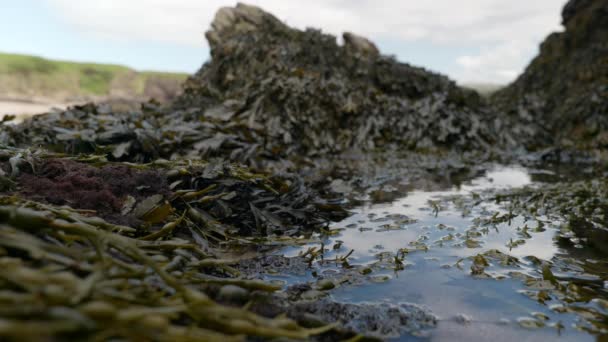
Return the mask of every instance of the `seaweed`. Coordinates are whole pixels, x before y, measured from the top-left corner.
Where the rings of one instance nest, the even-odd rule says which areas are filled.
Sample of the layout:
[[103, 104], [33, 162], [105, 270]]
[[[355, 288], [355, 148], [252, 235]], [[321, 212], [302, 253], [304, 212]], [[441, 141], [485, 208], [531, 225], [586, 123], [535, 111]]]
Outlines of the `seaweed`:
[[608, 44], [605, 38], [608, 34], [608, 4], [602, 0], [569, 0], [562, 12], [564, 31], [550, 34], [541, 45], [539, 53], [531, 62], [517, 80], [492, 96], [492, 104], [509, 119], [512, 130], [522, 132], [519, 135], [520, 143], [531, 148], [541, 149], [548, 146], [557, 146], [563, 149], [586, 150], [605, 149], [608, 141], [606, 137], [608, 105], [608, 64], [605, 59], [608, 54]]
[[[134, 340], [242, 340], [245, 335], [267, 337], [305, 338], [330, 330], [332, 325], [308, 330], [287, 318], [265, 318], [245, 309], [218, 304], [206, 295], [200, 281], [209, 277], [196, 261], [212, 257], [195, 244], [182, 240], [147, 241], [135, 238], [132, 230], [114, 226], [102, 220], [88, 217], [75, 210], [4, 197], [0, 209], [1, 234], [0, 283], [2, 290], [2, 324], [0, 336], [22, 340], [38, 340], [45, 338], [68, 340], [120, 338]], [[184, 271], [175, 271], [172, 264], [183, 255], [188, 257]], [[275, 287], [257, 284], [256, 288], [274, 292]], [[240, 284], [248, 284], [244, 279]]]
[[[182, 221], [197, 223], [222, 236], [293, 236], [323, 228], [331, 221], [343, 218], [347, 213], [341, 206], [333, 204], [332, 200], [321, 198], [317, 192], [307, 187], [297, 175], [279, 176], [253, 172], [245, 167], [217, 160], [212, 162], [197, 160], [167, 161], [159, 160], [146, 164], [129, 164], [106, 161], [104, 157], [88, 156], [90, 163], [82, 158], [66, 158], [40, 151], [30, 155], [31, 168], [21, 168], [19, 175], [12, 179], [13, 185], [5, 194], [56, 205], [68, 205], [73, 208], [89, 210], [107, 220], [119, 224], [130, 224], [136, 227], [142, 226], [151, 229], [170, 218], [182, 217]], [[4, 158], [11, 159], [10, 155], [20, 156], [23, 152], [8, 149]]]
[[[605, 281], [608, 269], [605, 261], [608, 237], [608, 184], [604, 176], [588, 180], [548, 183], [542, 185], [502, 190], [490, 190], [463, 198], [456, 197], [444, 200], [457, 204], [460, 210], [470, 213], [476, 207], [494, 203], [500, 207], [500, 211], [481, 211], [481, 216], [474, 218], [475, 228], [486, 226], [493, 227], [510, 224], [510, 220], [518, 219], [525, 224], [514, 230], [519, 239], [511, 239], [507, 245], [510, 251], [524, 245], [534, 234], [544, 232], [548, 223], [555, 231], [556, 244], [568, 253], [556, 253], [551, 260], [543, 260], [531, 255], [520, 259], [496, 250], [489, 250], [466, 259], [470, 264], [470, 272], [474, 277], [499, 279], [505, 277], [519, 279], [527, 286], [521, 293], [559, 313], [569, 312], [581, 316], [575, 327], [601, 338], [608, 332], [605, 322], [608, 316], [601, 305], [588, 305], [592, 303], [604, 303], [608, 297], [605, 288]], [[523, 327], [530, 328], [545, 327], [545, 321], [542, 317], [526, 317], [517, 322]], [[459, 259], [456, 266], [462, 269], [465, 259]], [[563, 329], [559, 321], [550, 325], [558, 329]], [[504, 268], [508, 272], [494, 272], [498, 268]]]
[[233, 8], [226, 8], [219, 11], [207, 35], [213, 58], [185, 83], [183, 94], [170, 105], [164, 107], [154, 103], [143, 104], [140, 111], [116, 114], [110, 106], [89, 104], [25, 120], [22, 124], [1, 126], [0, 142], [14, 146], [43, 145], [58, 152], [107, 154], [109, 159], [121, 161], [148, 162], [155, 159], [204, 158], [220, 157], [261, 169], [277, 165], [281, 171], [315, 163], [316, 158], [341, 154], [352, 149], [368, 151], [378, 150], [487, 150], [499, 140], [507, 142], [506, 132], [499, 133], [501, 123], [476, 93], [459, 87], [446, 77], [395, 60], [380, 54], [372, 43], [351, 33], [345, 34], [345, 44], [338, 45], [335, 37], [313, 30], [300, 31], [287, 26], [257, 7], [240, 4]]
[[[434, 326], [438, 320], [425, 310], [409, 305], [336, 303], [327, 296], [332, 290], [348, 285], [387, 281], [409, 267], [407, 255], [447, 244], [477, 254], [458, 260], [455, 266], [483, 279], [494, 277], [493, 266], [510, 267], [512, 278], [521, 278], [530, 289], [523, 293], [544, 304], [558, 298], [567, 304], [553, 309], [584, 313], [591, 325], [582, 327], [598, 335], [607, 332], [603, 310], [582, 308], [578, 304], [594, 300], [605, 306], [605, 291], [595, 279], [567, 279], [553, 269], [565, 260], [546, 261], [529, 257], [534, 276], [516, 269], [523, 261], [494, 249], [482, 252], [484, 233], [523, 217], [527, 222], [506, 245], [514, 251], [544, 227], [548, 217], [564, 223], [557, 241], [570, 249], [588, 245], [605, 255], [608, 210], [603, 151], [605, 134], [604, 67], [597, 73], [573, 99], [552, 102], [542, 98], [558, 99], [557, 93], [580, 87], [575, 70], [564, 73], [567, 82], [538, 81], [534, 75], [555, 63], [543, 56], [570, 40], [578, 42], [572, 60], [579, 62], [578, 51], [596, 67], [602, 60], [605, 5], [600, 1], [571, 0], [563, 13], [567, 32], [550, 37], [527, 72], [516, 83], [488, 100], [442, 76], [383, 55], [370, 40], [345, 32], [342, 45], [332, 36], [313, 29], [295, 30], [259, 8], [242, 4], [219, 10], [207, 35], [212, 58], [184, 84], [183, 94], [167, 106], [150, 100], [137, 110], [121, 111], [107, 104], [88, 104], [40, 115], [12, 125], [10, 116], [0, 122], [0, 338], [19, 340], [164, 340], [339, 339], [386, 338]], [[432, 242], [425, 233], [392, 253], [376, 245], [375, 261], [358, 266], [355, 252], [337, 240], [330, 249], [325, 239], [341, 233], [328, 225], [346, 217], [354, 204], [389, 204], [412, 189], [453, 187], [485, 172], [493, 161], [515, 161], [523, 164], [573, 162], [574, 168], [591, 165], [597, 179], [473, 195], [469, 198], [431, 198], [425, 210], [439, 218], [452, 203], [468, 217], [480, 204], [491, 203], [505, 207], [476, 217], [468, 230], [454, 234], [452, 226], [436, 225], [444, 235]], [[389, 214], [369, 218], [381, 233], [408, 229], [417, 219]], [[313, 273], [316, 282], [291, 285], [263, 281], [261, 275], [290, 273]], [[565, 140], [573, 132], [591, 138], [593, 150], [586, 155]], [[541, 313], [519, 320], [520, 326], [532, 328], [547, 325]], [[284, 246], [306, 246], [295, 258], [271, 253]], [[582, 263], [592, 273], [606, 272], [603, 263]], [[579, 39], [590, 27], [596, 27], [588, 38]], [[316, 273], [329, 265], [333, 272]], [[352, 223], [348, 228], [371, 229]], [[590, 45], [595, 53], [584, 54]], [[532, 155], [526, 149], [540, 149]]]

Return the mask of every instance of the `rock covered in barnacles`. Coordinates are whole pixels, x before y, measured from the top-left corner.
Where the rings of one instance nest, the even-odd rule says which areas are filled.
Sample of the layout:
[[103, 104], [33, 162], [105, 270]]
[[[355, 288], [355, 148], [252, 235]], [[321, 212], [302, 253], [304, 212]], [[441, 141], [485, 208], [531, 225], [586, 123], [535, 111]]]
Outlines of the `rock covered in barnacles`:
[[565, 31], [550, 34], [542, 44], [538, 54], [518, 79], [506, 88], [494, 95], [493, 99], [500, 111], [506, 114], [513, 123], [515, 133], [520, 136], [521, 141], [532, 147], [542, 147], [552, 144], [582, 148], [608, 147], [608, 0], [570, 0], [564, 8], [562, 15]]
[[[353, 333], [380, 339], [388, 339], [402, 337], [407, 334], [422, 336], [437, 325], [438, 319], [428, 308], [406, 302], [394, 303], [377, 302], [345, 303], [338, 302], [328, 296], [327, 292], [313, 289], [310, 284], [302, 283], [290, 286], [282, 292], [274, 294], [270, 297], [253, 297], [249, 307], [253, 312], [268, 317], [275, 317], [281, 313], [305, 326], [323, 326], [329, 322], [336, 323], [335, 335], [328, 335], [320, 341], [344, 340], [347, 335]], [[344, 333], [348, 334], [341, 338], [337, 336]]]

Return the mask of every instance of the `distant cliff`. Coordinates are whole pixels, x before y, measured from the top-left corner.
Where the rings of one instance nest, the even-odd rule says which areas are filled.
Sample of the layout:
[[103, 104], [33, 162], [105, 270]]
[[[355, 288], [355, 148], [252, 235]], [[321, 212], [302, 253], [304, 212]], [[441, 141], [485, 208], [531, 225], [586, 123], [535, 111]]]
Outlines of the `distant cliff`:
[[138, 72], [124, 66], [56, 61], [33, 56], [0, 53], [0, 100], [21, 100], [46, 101], [56, 103], [117, 100], [140, 101], [146, 101], [153, 98], [161, 102], [169, 102], [180, 93], [182, 83], [186, 78], [187, 74], [154, 72]]

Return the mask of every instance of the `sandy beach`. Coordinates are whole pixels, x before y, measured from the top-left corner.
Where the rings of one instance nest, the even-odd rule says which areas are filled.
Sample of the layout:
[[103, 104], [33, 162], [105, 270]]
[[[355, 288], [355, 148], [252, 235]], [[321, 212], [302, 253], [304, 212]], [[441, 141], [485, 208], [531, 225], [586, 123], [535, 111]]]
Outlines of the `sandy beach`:
[[0, 101], [0, 117], [3, 117], [8, 114], [12, 115], [16, 115], [18, 118], [22, 118], [42, 113], [47, 112], [54, 108], [58, 108], [63, 109], [67, 107], [67, 104], [51, 103], [41, 103], [18, 101]]

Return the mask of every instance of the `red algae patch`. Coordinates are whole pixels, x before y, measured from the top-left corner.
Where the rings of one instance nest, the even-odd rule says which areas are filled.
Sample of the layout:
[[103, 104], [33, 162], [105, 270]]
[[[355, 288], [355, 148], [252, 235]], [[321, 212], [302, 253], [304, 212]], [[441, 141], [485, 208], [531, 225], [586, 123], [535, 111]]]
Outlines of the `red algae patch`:
[[153, 170], [141, 170], [122, 165], [108, 165], [101, 167], [97, 167], [75, 161], [62, 159], [49, 159], [38, 164], [35, 173], [24, 173], [18, 177], [19, 195], [26, 198], [58, 205], [68, 205], [74, 208], [96, 210], [99, 216], [113, 221], [126, 219], [120, 219], [120, 213], [126, 198], [130, 195], [137, 200], [155, 194], [168, 194], [169, 190], [163, 173]]

